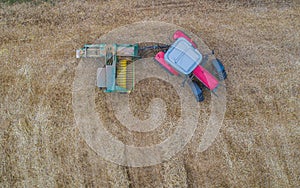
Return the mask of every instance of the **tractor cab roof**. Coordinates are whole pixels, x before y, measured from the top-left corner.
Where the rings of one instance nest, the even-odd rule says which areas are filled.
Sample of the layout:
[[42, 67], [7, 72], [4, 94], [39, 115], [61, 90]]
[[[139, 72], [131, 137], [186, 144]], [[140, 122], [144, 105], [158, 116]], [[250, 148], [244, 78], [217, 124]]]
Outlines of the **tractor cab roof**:
[[168, 50], [165, 55], [165, 60], [178, 71], [186, 75], [191, 73], [197, 66], [201, 62], [202, 58], [202, 56], [200, 52], [196, 49], [193, 46], [189, 41], [184, 38], [178, 38], [171, 46]]

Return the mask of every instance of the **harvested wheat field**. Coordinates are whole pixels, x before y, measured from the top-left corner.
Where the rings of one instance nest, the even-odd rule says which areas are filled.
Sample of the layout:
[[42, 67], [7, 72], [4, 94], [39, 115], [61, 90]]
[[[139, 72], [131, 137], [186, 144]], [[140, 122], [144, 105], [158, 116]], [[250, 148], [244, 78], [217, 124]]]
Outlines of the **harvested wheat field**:
[[[41, 2], [37, 1], [12, 4], [0, 3], [0, 114], [0, 187], [300, 187], [300, 129], [299, 122], [300, 110], [299, 89], [300, 61], [300, 6], [299, 1], [264, 0], [260, 1], [244, 0], [229, 1], [225, 3], [206, 0], [179, 1], [175, 0], [149, 1], [139, 0], [135, 2], [122, 0], [96, 1], [65, 0]], [[104, 41], [102, 36], [119, 27], [129, 25], [123, 36], [116, 36], [120, 42], [137, 36], [133, 32], [126, 34], [132, 24], [141, 23], [163, 23], [176, 25], [199, 38], [211, 49], [215, 50], [215, 56], [222, 60], [227, 72], [225, 100], [219, 126], [213, 137], [205, 136], [212, 141], [203, 148], [199, 147], [212, 116], [215, 96], [204, 90], [205, 101], [195, 106], [196, 102], [188, 90], [177, 90], [170, 83], [178, 78], [170, 77], [170, 82], [152, 78], [139, 81], [131, 94], [113, 94], [105, 93], [94, 85], [94, 73], [99, 65], [96, 59], [82, 60], [75, 59], [75, 50], [81, 48], [84, 44]], [[181, 149], [167, 156], [165, 153], [154, 152], [147, 156], [140, 157], [137, 165], [127, 165], [134, 164], [133, 155], [126, 155], [133, 147], [148, 147], [162, 143], [173, 135]], [[177, 137], [177, 124], [183, 113], [198, 118], [194, 127], [183, 123], [183, 131], [189, 127], [193, 132], [192, 136]], [[115, 118], [124, 113], [138, 121], [142, 119], [144, 128], [149, 132], [137, 131], [139, 126], [128, 128]], [[105, 130], [125, 148], [116, 149], [98, 139]], [[105, 157], [100, 151], [105, 150], [117, 155], [121, 153], [123, 157], [120, 163], [114, 161], [117, 156]], [[130, 99], [123, 105], [129, 105], [129, 109], [118, 108], [118, 112], [113, 111], [124, 96]], [[97, 124], [97, 118], [102, 120], [104, 129], [89, 126], [93, 123]], [[164, 109], [165, 117], [161, 117], [161, 111], [149, 108], [153, 104]], [[138, 78], [148, 71], [141, 67], [135, 70]], [[163, 123], [157, 127], [150, 127], [151, 122]], [[94, 118], [90, 113], [91, 106], [98, 117]], [[173, 144], [165, 148], [173, 152]], [[181, 103], [181, 97], [187, 99], [187, 103]], [[145, 162], [152, 159], [157, 160], [150, 164]], [[84, 82], [79, 83], [75, 81], [82, 78]], [[77, 110], [86, 104], [86, 109]], [[179, 145], [185, 138], [186, 144]], [[81, 118], [82, 113], [86, 119]], [[85, 101], [87, 95], [89, 100]]]

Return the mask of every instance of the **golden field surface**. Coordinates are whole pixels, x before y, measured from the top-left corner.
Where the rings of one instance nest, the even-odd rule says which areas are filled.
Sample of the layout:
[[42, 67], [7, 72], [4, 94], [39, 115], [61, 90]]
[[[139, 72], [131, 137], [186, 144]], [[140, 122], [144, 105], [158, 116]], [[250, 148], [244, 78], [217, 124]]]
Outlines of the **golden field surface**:
[[[175, 0], [149, 1], [139, 0], [134, 2], [122, 0], [95, 1], [65, 0], [59, 2], [43, 3], [0, 4], [0, 168], [0, 187], [300, 187], [300, 128], [299, 124], [300, 110], [300, 3], [296, 1], [229, 1], [225, 3], [206, 0], [179, 1]], [[200, 37], [224, 64], [228, 75], [226, 82], [226, 112], [218, 135], [212, 145], [202, 153], [197, 151], [203, 125], [199, 123], [192, 139], [184, 148], [169, 160], [156, 165], [144, 167], [127, 167], [107, 161], [90, 148], [82, 136], [76, 125], [72, 103], [74, 77], [79, 61], [75, 57], [75, 50], [88, 43], [92, 43], [97, 39], [115, 28], [141, 21], [158, 21], [175, 24], [186, 29]], [[138, 92], [132, 94], [132, 111], [139, 117], [151, 99], [157, 97], [163, 98], [169, 106], [175, 105], [169, 112], [168, 118], [178, 119], [176, 97], [170, 98], [173, 89], [164, 85], [166, 92], [156, 89], [162, 86], [154, 80], [137, 83]], [[155, 139], [143, 140], [143, 133], [131, 133], [125, 127], [106, 127], [116, 137], [124, 143], [142, 145], [159, 143], [175, 130], [171, 127], [167, 135], [151, 137]], [[101, 114], [105, 113], [101, 99], [107, 95], [95, 87], [97, 111]], [[205, 90], [204, 110], [200, 114], [209, 115], [210, 94]], [[148, 98], [143, 98], [139, 92], [148, 93]], [[208, 120], [204, 118], [202, 124]]]

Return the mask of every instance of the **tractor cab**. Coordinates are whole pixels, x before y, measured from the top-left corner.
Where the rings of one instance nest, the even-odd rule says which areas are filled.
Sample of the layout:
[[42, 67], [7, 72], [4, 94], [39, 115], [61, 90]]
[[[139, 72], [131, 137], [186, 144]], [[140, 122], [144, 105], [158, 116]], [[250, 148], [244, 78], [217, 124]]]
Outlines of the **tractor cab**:
[[190, 74], [198, 65], [201, 61], [202, 60], [202, 56], [200, 52], [196, 49], [193, 46], [189, 41], [184, 38], [179, 38], [174, 42], [168, 50], [165, 55], [165, 60], [174, 68], [178, 71], [186, 75]]

